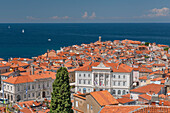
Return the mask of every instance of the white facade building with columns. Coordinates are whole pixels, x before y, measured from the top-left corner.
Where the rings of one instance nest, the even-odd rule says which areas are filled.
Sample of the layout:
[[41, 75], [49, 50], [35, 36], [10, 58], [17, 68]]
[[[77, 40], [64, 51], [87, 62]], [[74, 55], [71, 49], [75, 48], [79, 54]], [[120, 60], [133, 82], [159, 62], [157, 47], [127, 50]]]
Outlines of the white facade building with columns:
[[120, 96], [128, 93], [133, 83], [133, 68], [130, 67], [124, 64], [110, 63], [101, 63], [97, 62], [95, 63], [91, 63], [90, 65], [84, 66], [80, 68], [75, 71], [75, 92], [79, 91], [79, 92], [83, 93], [87, 93], [91, 92], [95, 90], [97, 91], [102, 90], [108, 90], [112, 95], [120, 97], [118, 96]]

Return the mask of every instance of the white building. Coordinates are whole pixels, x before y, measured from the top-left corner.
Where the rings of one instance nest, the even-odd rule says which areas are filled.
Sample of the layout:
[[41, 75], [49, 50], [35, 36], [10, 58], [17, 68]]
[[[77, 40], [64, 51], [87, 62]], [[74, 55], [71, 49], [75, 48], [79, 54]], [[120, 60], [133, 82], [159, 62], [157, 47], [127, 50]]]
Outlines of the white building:
[[80, 91], [78, 92], [84, 93], [91, 92], [95, 90], [97, 91], [102, 90], [108, 90], [112, 95], [117, 96], [127, 94], [132, 86], [133, 82], [133, 68], [128, 66], [124, 64], [112, 63], [104, 63], [96, 62], [88, 65], [86, 65], [80, 68], [75, 71], [75, 92]]
[[3, 80], [4, 92], [4, 98], [8, 99], [10, 103], [11, 102], [25, 101], [32, 100], [43, 100], [45, 98], [50, 98], [51, 96], [52, 88], [52, 84], [55, 78], [56, 78], [55, 75], [57, 73], [51, 72], [44, 72], [38, 71], [40, 72], [33, 74], [35, 75], [28, 75], [18, 76], [14, 77], [12, 76], [5, 80]]

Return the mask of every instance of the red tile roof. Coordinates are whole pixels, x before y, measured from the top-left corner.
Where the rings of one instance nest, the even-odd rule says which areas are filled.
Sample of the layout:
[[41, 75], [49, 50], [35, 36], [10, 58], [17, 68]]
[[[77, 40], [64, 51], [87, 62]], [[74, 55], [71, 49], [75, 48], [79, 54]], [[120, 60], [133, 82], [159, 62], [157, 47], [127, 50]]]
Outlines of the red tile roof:
[[130, 92], [129, 94], [123, 95], [120, 97], [126, 98], [130, 98]]
[[12, 77], [12, 76], [5, 80], [2, 81], [13, 84], [18, 84], [30, 82], [34, 82], [34, 80], [39, 79], [50, 78], [54, 79], [57, 77], [55, 75], [57, 74], [53, 72], [43, 72], [45, 73], [31, 75], [27, 75]]
[[118, 102], [122, 104], [123, 104], [135, 101], [135, 100], [127, 98], [121, 98], [117, 99]]
[[138, 96], [144, 99], [151, 100], [152, 97], [149, 95], [145, 94], [142, 94]]
[[[133, 69], [133, 68], [129, 66], [124, 64], [120, 64], [120, 65], [117, 63], [102, 63], [107, 67], [111, 67], [111, 68], [113, 72], [127, 72], [128, 73], [132, 71]], [[91, 66], [90, 64], [88, 65], [83, 66], [77, 69], [76, 71], [92, 71], [92, 68], [93, 66], [96, 67], [101, 63], [99, 62], [94, 62], [96, 63], [91, 63]]]
[[147, 84], [149, 85], [139, 87], [135, 89], [130, 90], [130, 92], [144, 93], [153, 93], [157, 94], [162, 90], [160, 89], [164, 87], [164, 85], [154, 84]]
[[99, 112], [102, 113], [128, 113], [132, 111], [141, 107], [142, 106], [106, 106]]
[[101, 91], [91, 92], [90, 94], [93, 98], [94, 96], [94, 98], [101, 106], [108, 105], [115, 105], [119, 103], [107, 90], [103, 91]]

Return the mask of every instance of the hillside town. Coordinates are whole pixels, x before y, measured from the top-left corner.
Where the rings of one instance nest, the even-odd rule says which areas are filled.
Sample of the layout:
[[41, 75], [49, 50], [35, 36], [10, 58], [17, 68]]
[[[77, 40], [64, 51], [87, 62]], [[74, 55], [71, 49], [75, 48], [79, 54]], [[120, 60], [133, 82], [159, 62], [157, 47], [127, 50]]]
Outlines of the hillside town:
[[49, 50], [45, 53], [36, 57], [28, 58], [10, 58], [6, 61], [2, 58], [0, 58], [0, 77], [1, 81], [0, 94], [0, 112], [5, 112], [8, 108], [11, 112], [34, 113], [49, 113], [50, 111], [49, 107], [51, 100], [52, 85], [56, 77], [57, 70], [61, 67], [66, 67], [69, 73], [69, 78], [71, 89], [71, 94], [72, 108], [75, 113], [148, 113], [170, 113], [170, 49], [168, 45], [159, 44], [125, 39], [126, 40], [102, 41], [101, 36], [99, 36], [99, 40], [93, 43], [88, 44], [74, 45], [60, 48], [60, 50]]

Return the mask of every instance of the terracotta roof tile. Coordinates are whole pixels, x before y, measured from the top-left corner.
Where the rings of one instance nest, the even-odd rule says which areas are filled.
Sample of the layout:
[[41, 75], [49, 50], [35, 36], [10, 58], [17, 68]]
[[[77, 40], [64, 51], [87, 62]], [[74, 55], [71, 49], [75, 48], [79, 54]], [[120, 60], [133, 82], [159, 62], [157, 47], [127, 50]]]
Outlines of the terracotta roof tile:
[[92, 95], [97, 102], [102, 106], [107, 105], [114, 105], [119, 103], [106, 89], [105, 91], [101, 91], [91, 92], [90, 95]]
[[135, 100], [127, 98], [120, 98], [116, 100], [118, 101], [118, 102], [122, 104], [126, 104], [125, 103], [136, 101]]
[[139, 87], [135, 89], [130, 90], [130, 92], [144, 93], [153, 93], [158, 94], [160, 91], [162, 87], [163, 89], [164, 85], [154, 84], [148, 84], [148, 85], [140, 87]]
[[142, 94], [138, 96], [144, 99], [151, 100], [152, 97], [149, 95], [145, 94]]

